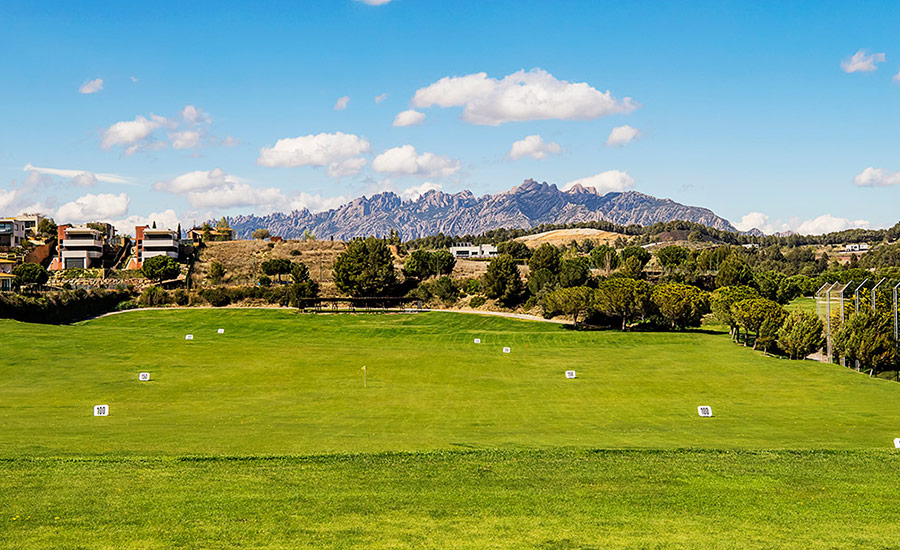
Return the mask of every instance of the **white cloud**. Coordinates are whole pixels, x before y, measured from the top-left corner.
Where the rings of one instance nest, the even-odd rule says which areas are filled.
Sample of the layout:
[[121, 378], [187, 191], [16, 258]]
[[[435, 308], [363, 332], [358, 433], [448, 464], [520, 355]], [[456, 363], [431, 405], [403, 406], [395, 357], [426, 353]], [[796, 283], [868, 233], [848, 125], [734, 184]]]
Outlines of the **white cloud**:
[[90, 187], [95, 186], [98, 180], [95, 174], [88, 172], [84, 172], [77, 175], [70, 180], [74, 185], [82, 187]]
[[748, 231], [755, 228], [766, 234], [791, 231], [802, 234], [821, 234], [834, 232], [852, 228], [867, 228], [871, 224], [866, 220], [852, 220], [845, 218], [836, 217], [830, 214], [825, 214], [812, 219], [804, 220], [797, 218], [791, 218], [786, 222], [780, 219], [774, 221], [766, 214], [759, 212], [750, 212], [742, 217], [740, 221], [733, 223], [734, 227], [741, 231]]
[[610, 170], [588, 177], [574, 180], [565, 184], [562, 190], [567, 192], [577, 185], [587, 188], [592, 188], [601, 194], [612, 192], [622, 192], [634, 186], [636, 181], [626, 171]]
[[77, 178], [82, 175], [89, 174], [97, 181], [108, 183], [113, 183], [126, 184], [130, 182], [124, 177], [116, 174], [102, 173], [96, 173], [83, 170], [63, 169], [47, 168], [34, 166], [30, 163], [25, 166], [23, 170], [30, 173], [38, 173], [58, 176], [66, 178]]
[[628, 125], [623, 125], [625, 126], [614, 127], [610, 133], [606, 142], [606, 146], [613, 146], [620, 147], [637, 139], [640, 135], [640, 131]]
[[420, 185], [407, 188], [400, 193], [401, 198], [405, 200], [416, 200], [422, 195], [432, 190], [436, 190], [438, 191], [442, 190], [442, 185], [440, 184], [429, 182], [425, 182]]
[[477, 73], [459, 77], [445, 77], [424, 88], [417, 90], [412, 101], [413, 107], [424, 108], [435, 106], [446, 107], [463, 106], [462, 118], [471, 124], [497, 125], [507, 122], [553, 119], [584, 120], [615, 114], [629, 113], [640, 105], [627, 97], [620, 101], [611, 95], [609, 91], [601, 92], [586, 83], [573, 83], [557, 79], [546, 71], [537, 68], [527, 72], [522, 70], [507, 76], [500, 80], [488, 77], [486, 73]]
[[193, 105], [186, 105], [181, 112], [182, 119], [186, 122], [193, 125], [200, 124], [208, 124], [212, 122], [210, 115], [201, 109], [196, 107]]
[[152, 186], [155, 190], [177, 194], [207, 190], [226, 185], [240, 183], [239, 179], [233, 176], [227, 174], [222, 170], [218, 168], [208, 171], [196, 171], [183, 174], [169, 181], [161, 181], [157, 182]]
[[344, 96], [339, 98], [336, 102], [334, 106], [334, 110], [345, 110], [347, 107], [350, 100], [350, 96]]
[[333, 178], [338, 178], [355, 175], [359, 173], [367, 163], [367, 159], [360, 157], [355, 157], [332, 163], [327, 167], [327, 174]]
[[896, 185], [900, 185], [900, 171], [890, 171], [882, 169], [877, 169], [872, 167], [868, 167], [859, 174], [854, 177], [853, 183], [858, 186], [880, 187]]
[[136, 83], [138, 82], [138, 78], [134, 76], [130, 76], [130, 80], [134, 83]]
[[[271, 167], [328, 166], [328, 173], [333, 177], [351, 175], [360, 171], [366, 162], [360, 155], [370, 151], [370, 145], [367, 140], [356, 135], [338, 132], [331, 134], [323, 133], [292, 138], [279, 139], [273, 147], [262, 147], [256, 163], [262, 166]], [[356, 172], [352, 171], [356, 166]]]
[[871, 72], [877, 69], [876, 63], [882, 63], [886, 61], [886, 55], [883, 53], [874, 53], [869, 55], [867, 50], [860, 48], [852, 57], [842, 60], [841, 65], [842, 70], [848, 73], [861, 72]]
[[165, 125], [170, 125], [168, 119], [154, 115], [149, 119], [139, 115], [132, 121], [121, 121], [113, 124], [104, 132], [101, 147], [108, 150], [114, 146], [129, 146], [125, 153], [131, 154], [142, 147], [138, 145], [150, 138], [153, 131]]
[[393, 0], [355, 0], [364, 3], [368, 5], [375, 6], [385, 5], [392, 1]]
[[187, 197], [189, 204], [194, 208], [202, 208], [225, 209], [240, 206], [251, 206], [267, 210], [275, 209], [287, 202], [286, 198], [278, 188], [255, 188], [243, 183], [229, 182], [210, 189], [188, 192]]
[[237, 146], [241, 142], [230, 135], [227, 135], [220, 143], [222, 146], [229, 147]]
[[167, 209], [162, 212], [153, 212], [145, 216], [139, 215], [131, 215], [124, 219], [114, 220], [110, 222], [114, 225], [119, 232], [133, 235], [135, 226], [152, 226], [155, 222], [158, 229], [163, 229], [176, 230], [181, 221], [175, 211], [171, 209]]
[[324, 197], [319, 194], [313, 195], [305, 193], [300, 193], [290, 199], [290, 206], [292, 210], [300, 210], [307, 209], [314, 213], [332, 209], [340, 206], [349, 202], [344, 196], [332, 197]]
[[22, 194], [22, 191], [18, 189], [0, 189], [0, 210], [5, 212], [13, 209], [14, 206], [18, 204]]
[[412, 109], [398, 113], [395, 117], [393, 124], [394, 127], [404, 127], [408, 126], [419, 125], [423, 123], [426, 117], [425, 114]]
[[377, 172], [401, 175], [408, 175], [426, 177], [446, 177], [457, 173], [461, 168], [460, 162], [445, 156], [439, 156], [428, 152], [418, 155], [414, 146], [410, 145], [406, 145], [389, 149], [374, 158], [372, 168]]
[[96, 79], [84, 82], [79, 88], [79, 92], [82, 94], [92, 94], [102, 90], [103, 88], [103, 81], [100, 77]]
[[900, 71], [898, 71], [898, 73], [891, 79], [896, 82], [900, 82]]
[[80, 223], [92, 221], [107, 221], [119, 218], [126, 214], [130, 201], [129, 196], [123, 193], [118, 195], [112, 194], [89, 194], [82, 196], [71, 202], [66, 203], [58, 208], [55, 217], [58, 223]]
[[378, 104], [384, 101], [388, 97], [388, 93], [383, 93], [375, 97], [375, 103]]
[[509, 158], [515, 160], [527, 156], [537, 159], [543, 159], [552, 154], [559, 154], [562, 149], [556, 142], [544, 142], [543, 138], [539, 135], [530, 135], [521, 140], [514, 142], [508, 154]]
[[201, 132], [191, 130], [187, 131], [169, 133], [168, 135], [172, 143], [172, 147], [177, 150], [195, 148], [201, 146]]

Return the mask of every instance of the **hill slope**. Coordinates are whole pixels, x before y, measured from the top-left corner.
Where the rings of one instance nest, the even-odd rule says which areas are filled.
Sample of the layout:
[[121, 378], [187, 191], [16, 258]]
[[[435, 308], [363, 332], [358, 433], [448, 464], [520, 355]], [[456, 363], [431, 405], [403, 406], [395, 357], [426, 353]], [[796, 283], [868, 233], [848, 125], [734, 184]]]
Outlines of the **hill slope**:
[[703, 224], [721, 230], [736, 231], [731, 224], [708, 209], [684, 205], [668, 199], [661, 199], [633, 191], [600, 195], [593, 190], [579, 186], [563, 192], [554, 185], [528, 180], [505, 193], [475, 197], [471, 191], [449, 194], [434, 190], [427, 192], [414, 201], [405, 201], [390, 191], [369, 197], [360, 197], [336, 209], [315, 213], [305, 210], [259, 216], [234, 216], [228, 220], [238, 236], [246, 238], [257, 228], [266, 228], [274, 235], [290, 238], [298, 237], [306, 228], [320, 238], [348, 239], [353, 237], [370, 235], [383, 236], [394, 230], [405, 240], [443, 233], [447, 235], [479, 234], [497, 228], [528, 228], [547, 223], [571, 223], [604, 220], [623, 225], [633, 224], [650, 225], [657, 222], [685, 220]]

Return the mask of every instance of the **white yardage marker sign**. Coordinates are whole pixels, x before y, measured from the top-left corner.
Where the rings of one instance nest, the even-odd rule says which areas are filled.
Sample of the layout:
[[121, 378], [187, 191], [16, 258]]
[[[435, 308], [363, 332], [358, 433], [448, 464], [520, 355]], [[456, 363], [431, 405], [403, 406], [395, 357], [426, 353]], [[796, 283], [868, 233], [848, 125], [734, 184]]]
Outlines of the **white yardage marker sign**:
[[185, 340], [190, 341], [194, 340], [193, 339], [193, 335], [192, 334], [188, 334], [185, 336]]
[[895, 448], [900, 448], [900, 438], [895, 438], [894, 440], [894, 444]]
[[109, 410], [108, 405], [95, 405], [93, 408], [93, 416], [97, 417], [98, 416], [108, 416]]
[[223, 328], [219, 328], [217, 331], [218, 334], [224, 334], [225, 330]]
[[474, 341], [475, 344], [479, 344], [481, 343], [481, 339], [479, 338], [475, 338]]
[[711, 417], [713, 416], [711, 407], [707, 406], [698, 406], [698, 412], [699, 416], [704, 417]]
[[576, 377], [576, 371], [572, 370], [569, 370], [565, 371], [565, 377], [568, 379], [575, 379]]
[[512, 350], [508, 347], [504, 347], [502, 351], [505, 353], [509, 354], [511, 351]]
[[146, 372], [143, 372], [139, 373], [139, 381], [150, 381], [150, 373]]

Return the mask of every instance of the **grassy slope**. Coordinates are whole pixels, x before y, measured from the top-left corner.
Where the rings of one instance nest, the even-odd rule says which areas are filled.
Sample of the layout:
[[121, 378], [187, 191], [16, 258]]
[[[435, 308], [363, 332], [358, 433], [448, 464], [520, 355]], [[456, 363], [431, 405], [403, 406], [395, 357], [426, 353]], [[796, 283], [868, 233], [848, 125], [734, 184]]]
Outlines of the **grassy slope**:
[[[898, 548], [900, 517], [895, 496], [899, 455], [886, 448], [900, 429], [899, 384], [870, 379], [837, 366], [766, 358], [715, 334], [573, 332], [555, 325], [440, 313], [403, 316], [305, 316], [283, 311], [195, 310], [129, 313], [64, 328], [0, 321], [0, 425], [0, 548], [540, 548]], [[704, 420], [695, 415], [697, 403], [712, 404], [717, 417]], [[110, 404], [110, 418], [91, 417], [92, 404]], [[369, 365], [369, 389], [361, 388], [361, 364]], [[153, 383], [137, 383], [137, 372], [151, 371]], [[566, 367], [580, 372], [577, 381], [563, 378]], [[592, 451], [589, 447], [662, 449]], [[847, 449], [758, 451], [753, 448]], [[427, 451], [408, 454], [372, 453], [387, 450]], [[739, 450], [688, 450], [684, 447]]]
[[[87, 454], [306, 454], [327, 452], [571, 446], [601, 448], [885, 448], [900, 431], [900, 385], [865, 377], [837, 366], [770, 358], [737, 346], [721, 335], [656, 333], [574, 332], [556, 325], [474, 316], [435, 313], [397, 316], [313, 316], [281, 311], [179, 311], [126, 313], [75, 326], [47, 326], [0, 322], [5, 359], [0, 365], [0, 456]], [[102, 403], [111, 406], [109, 418], [92, 418], [91, 406]], [[699, 404], [711, 404], [717, 417], [703, 420], [695, 413]], [[369, 388], [363, 390], [361, 365], [368, 365]], [[138, 383], [139, 371], [150, 371], [154, 381]], [[565, 380], [563, 370], [577, 369], [578, 380]], [[501, 346], [512, 346], [513, 354], [501, 354]], [[193, 342], [183, 341], [188, 331], [196, 335]]]
[[85, 548], [90, 550], [196, 548], [439, 548], [443, 549], [526, 548], [549, 549], [670, 548], [790, 548], [819, 549], [896, 548], [900, 530], [900, 511], [896, 505], [896, 477], [900, 456], [884, 451], [851, 452], [587, 451], [481, 451], [475, 452], [402, 455], [373, 455], [235, 460], [93, 459], [86, 461], [20, 460], [0, 465], [0, 548]]

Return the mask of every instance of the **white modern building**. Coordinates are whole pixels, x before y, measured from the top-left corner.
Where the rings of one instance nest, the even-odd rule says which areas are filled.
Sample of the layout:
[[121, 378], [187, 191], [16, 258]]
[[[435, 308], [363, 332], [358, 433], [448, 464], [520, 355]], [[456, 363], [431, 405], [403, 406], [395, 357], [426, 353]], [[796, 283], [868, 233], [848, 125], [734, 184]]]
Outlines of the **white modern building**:
[[24, 223], [26, 235], [38, 235], [38, 227], [44, 218], [43, 214], [37, 213], [30, 214], [26, 213], [15, 218], [15, 219]]
[[490, 258], [498, 255], [497, 247], [489, 244], [479, 245], [470, 245], [465, 245], [449, 247], [451, 254], [456, 258]]
[[150, 228], [146, 226], [137, 226], [135, 229], [135, 244], [134, 255], [128, 263], [128, 269], [140, 269], [144, 261], [152, 257], [165, 255], [177, 260], [179, 256], [179, 241], [177, 232], [171, 230]]
[[58, 246], [60, 251], [59, 260], [59, 268], [63, 269], [78, 268], [85, 269], [93, 267], [103, 258], [103, 236], [100, 231], [84, 226], [76, 226], [68, 227], [62, 226], [60, 233], [64, 238], [60, 239]]
[[844, 248], [844, 252], [863, 252], [869, 250], [869, 245], [866, 243], [855, 243], [851, 244], [846, 244]]
[[13, 268], [18, 264], [15, 261], [3, 258], [0, 258], [0, 291], [11, 291], [13, 288], [13, 284], [15, 277], [12, 273]]
[[0, 220], [0, 247], [14, 248], [20, 246], [26, 235], [25, 223], [15, 218], [4, 218]]

